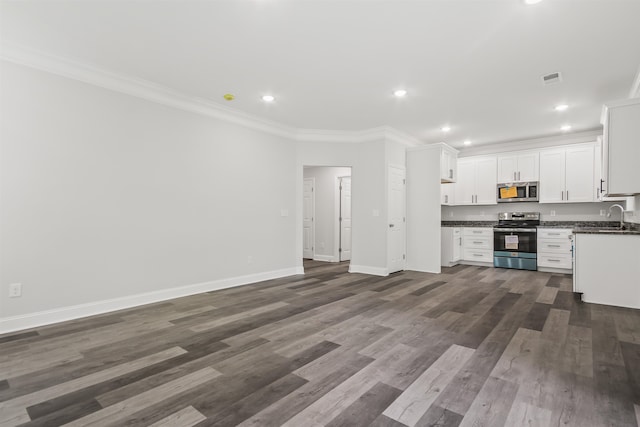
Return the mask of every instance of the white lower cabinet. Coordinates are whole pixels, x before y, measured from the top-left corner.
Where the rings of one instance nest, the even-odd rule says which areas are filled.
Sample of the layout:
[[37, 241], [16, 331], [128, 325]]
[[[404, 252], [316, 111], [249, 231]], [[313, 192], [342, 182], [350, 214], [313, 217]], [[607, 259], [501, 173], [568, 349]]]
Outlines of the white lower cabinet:
[[544, 228], [538, 228], [537, 239], [537, 264], [539, 269], [549, 268], [566, 270], [566, 273], [570, 273], [573, 265], [572, 252], [572, 229]]
[[586, 302], [640, 309], [640, 286], [638, 286], [638, 277], [640, 277], [640, 235], [587, 234], [577, 233], [575, 237], [575, 252], [574, 291], [583, 293], [582, 299]]
[[457, 264], [461, 260], [462, 248], [462, 229], [459, 227], [441, 227], [441, 243], [442, 247], [441, 258], [441, 266], [450, 267]]
[[462, 259], [465, 261], [471, 261], [489, 263], [493, 263], [493, 228], [487, 227], [463, 227], [463, 244]]

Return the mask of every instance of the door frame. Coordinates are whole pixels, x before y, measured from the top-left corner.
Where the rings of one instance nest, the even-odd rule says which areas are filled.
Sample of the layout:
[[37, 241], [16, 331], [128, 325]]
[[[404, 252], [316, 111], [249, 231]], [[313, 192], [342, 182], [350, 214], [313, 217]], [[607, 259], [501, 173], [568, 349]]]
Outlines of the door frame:
[[[303, 225], [302, 223], [303, 235], [303, 248], [302, 259], [315, 259], [315, 239], [316, 235], [315, 230], [315, 213], [316, 208], [315, 203], [315, 177], [307, 178], [303, 178], [303, 213], [302, 217]], [[312, 247], [311, 251], [312, 253], [311, 258], [305, 258], [304, 247], [304, 182], [308, 180], [312, 182], [312, 210], [311, 214], [312, 218], [311, 223], [311, 231], [312, 235], [311, 240]]]
[[[341, 184], [341, 179], [346, 178], [350, 178], [352, 181], [352, 175], [342, 176], [336, 177], [336, 180], [334, 190], [334, 244], [333, 252], [334, 254], [334, 260], [337, 262], [341, 262], [341, 254], [340, 250], [341, 246], [341, 224], [339, 219], [341, 215], [341, 192], [340, 188]], [[351, 261], [352, 257], [348, 260]]]

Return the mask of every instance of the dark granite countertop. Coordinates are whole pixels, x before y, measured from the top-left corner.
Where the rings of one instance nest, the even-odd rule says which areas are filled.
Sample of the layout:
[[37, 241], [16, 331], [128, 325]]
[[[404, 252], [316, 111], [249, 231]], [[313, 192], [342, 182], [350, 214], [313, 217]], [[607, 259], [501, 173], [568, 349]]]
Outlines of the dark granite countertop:
[[442, 227], [493, 227], [499, 223], [496, 221], [461, 221], [442, 221], [441, 224]]
[[640, 230], [636, 229], [623, 229], [608, 227], [600, 228], [586, 227], [584, 228], [578, 227], [573, 230], [573, 234], [595, 234], [620, 235], [640, 235]]
[[[589, 234], [609, 234], [632, 235], [640, 235], [640, 224], [630, 223], [625, 223], [625, 230], [618, 230], [619, 222], [615, 221], [541, 221], [540, 228], [557, 228], [572, 229], [574, 233]], [[441, 227], [492, 227], [497, 225], [498, 221], [468, 221], [457, 220], [453, 221], [441, 221]]]

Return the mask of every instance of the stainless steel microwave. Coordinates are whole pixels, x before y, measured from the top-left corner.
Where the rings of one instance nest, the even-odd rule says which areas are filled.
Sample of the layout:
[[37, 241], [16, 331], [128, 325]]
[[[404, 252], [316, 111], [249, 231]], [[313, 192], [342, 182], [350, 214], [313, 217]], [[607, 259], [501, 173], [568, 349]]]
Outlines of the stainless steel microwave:
[[539, 182], [520, 182], [522, 183], [506, 184], [497, 184], [497, 202], [501, 203], [508, 202], [537, 202], [539, 199]]

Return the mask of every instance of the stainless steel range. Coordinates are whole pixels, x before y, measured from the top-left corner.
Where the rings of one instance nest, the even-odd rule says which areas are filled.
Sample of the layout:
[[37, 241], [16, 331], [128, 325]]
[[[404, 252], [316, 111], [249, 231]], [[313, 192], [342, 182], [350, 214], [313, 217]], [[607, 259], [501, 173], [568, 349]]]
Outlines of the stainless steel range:
[[537, 270], [537, 227], [540, 223], [540, 213], [536, 212], [505, 212], [498, 215], [499, 224], [494, 227], [494, 267], [530, 270]]

